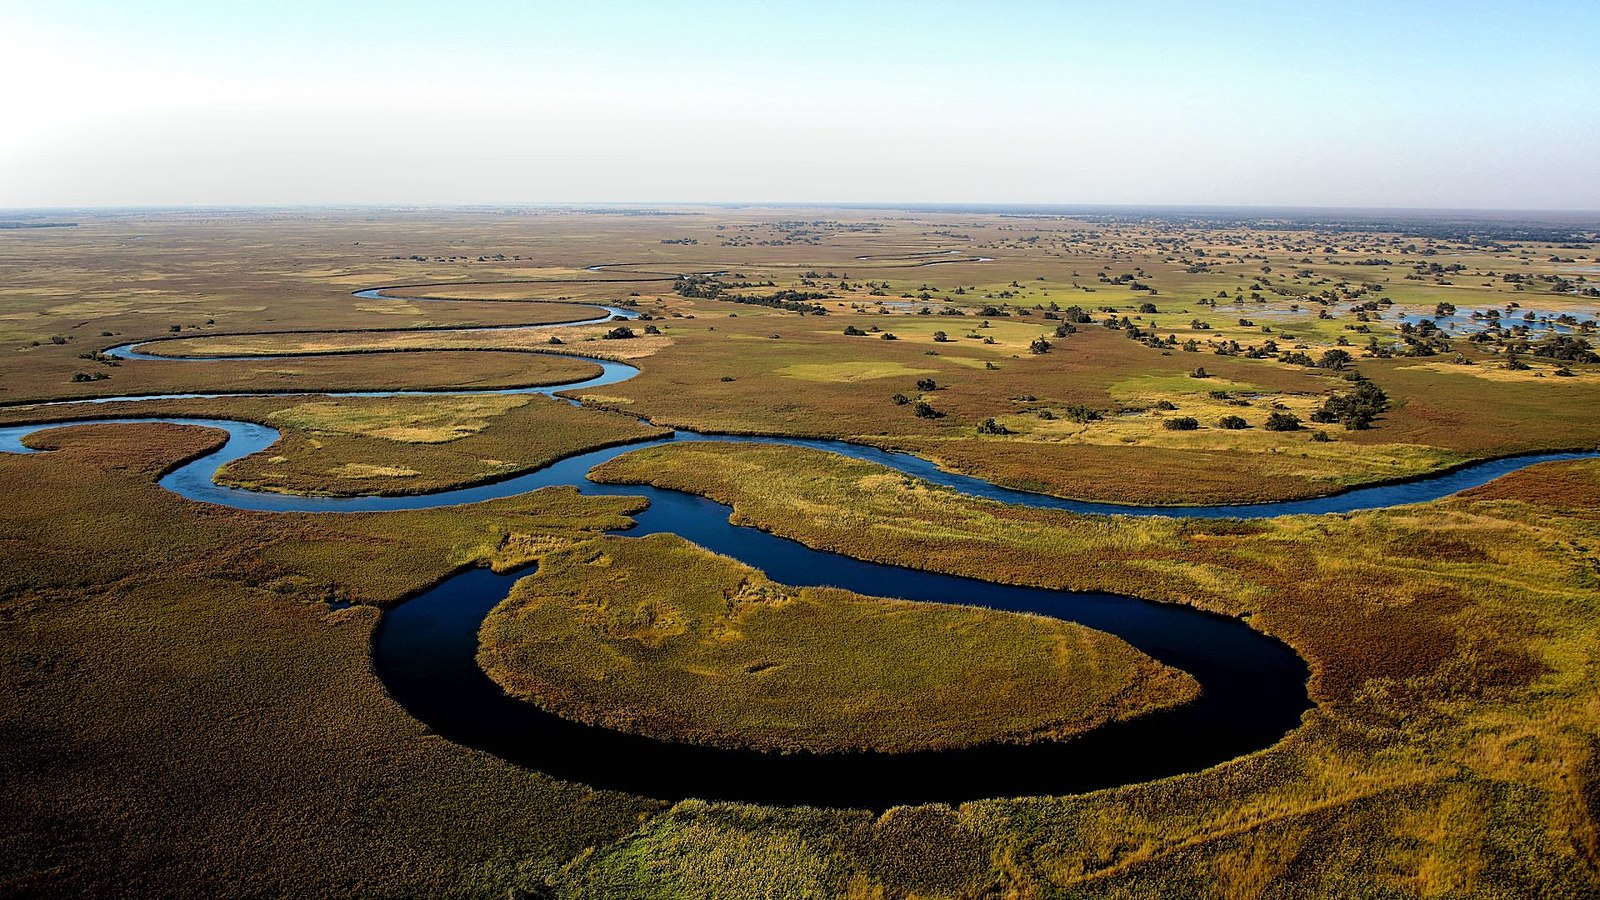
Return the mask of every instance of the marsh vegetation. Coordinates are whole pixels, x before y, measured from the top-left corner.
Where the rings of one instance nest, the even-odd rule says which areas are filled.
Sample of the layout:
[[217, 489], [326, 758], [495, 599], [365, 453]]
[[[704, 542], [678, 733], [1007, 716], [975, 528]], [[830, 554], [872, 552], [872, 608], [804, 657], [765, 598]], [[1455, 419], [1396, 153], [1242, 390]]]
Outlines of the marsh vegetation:
[[[1114, 592], [1236, 616], [1291, 645], [1311, 665], [1314, 708], [1281, 744], [1203, 771], [1089, 794], [860, 811], [653, 800], [556, 781], [430, 735], [384, 694], [369, 665], [379, 611], [471, 565], [541, 565], [485, 628], [484, 662], [510, 690], [583, 719], [690, 741], [771, 749], [944, 746], [1057, 737], [1183, 698], [1189, 682], [1103, 634], [1042, 619], [786, 587], [677, 539], [601, 537], [639, 509], [635, 501], [555, 489], [447, 510], [351, 515], [258, 514], [184, 501], [154, 485], [160, 474], [216, 444], [216, 433], [147, 423], [55, 430], [30, 439], [53, 453], [0, 457], [0, 691], [6, 762], [0, 892], [21, 895], [220, 893], [445, 895], [936, 896], [1362, 895], [1590, 896], [1597, 882], [1596, 597], [1600, 464], [1540, 465], [1452, 499], [1390, 510], [1245, 522], [1080, 516], [966, 498], [878, 466], [806, 448], [684, 443], [622, 454], [596, 477], [672, 487], [732, 503], [738, 520], [845, 556], [1017, 584]], [[842, 439], [918, 454], [952, 470], [1060, 496], [1138, 503], [1248, 502], [1312, 496], [1506, 454], [1600, 444], [1594, 234], [1138, 217], [695, 209], [627, 214], [372, 211], [372, 215], [85, 214], [70, 228], [16, 230], [0, 247], [0, 423], [159, 415], [228, 416], [281, 428], [280, 444], [224, 471], [234, 484], [305, 494], [407, 493], [498, 479], [583, 449], [657, 435], [666, 427]], [[458, 393], [582, 380], [597, 368], [557, 353], [633, 360], [639, 377], [549, 398]], [[175, 392], [256, 396], [46, 406], [43, 402]], [[629, 310], [639, 321], [554, 329], [599, 303]], [[156, 338], [161, 354], [235, 360], [118, 360], [107, 349]], [[382, 399], [270, 394], [397, 388], [446, 393]]]

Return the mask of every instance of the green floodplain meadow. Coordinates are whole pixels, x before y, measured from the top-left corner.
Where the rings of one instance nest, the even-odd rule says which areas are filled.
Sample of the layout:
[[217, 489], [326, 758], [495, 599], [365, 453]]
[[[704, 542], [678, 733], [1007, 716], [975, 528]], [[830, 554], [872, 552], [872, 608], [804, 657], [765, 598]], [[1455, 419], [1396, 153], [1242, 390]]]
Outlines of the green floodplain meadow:
[[[1600, 459], [1542, 463], [1434, 502], [1349, 513], [1238, 520], [1083, 515], [974, 498], [871, 462], [807, 447], [739, 442], [739, 434], [826, 438], [908, 453], [998, 485], [1074, 499], [1150, 506], [1272, 502], [1433, 475], [1482, 459], [1600, 446], [1600, 246], [1594, 233], [1509, 233], [1417, 221], [1342, 227], [1147, 216], [688, 207], [661, 211], [85, 212], [73, 227], [0, 231], [0, 425], [60, 423], [25, 440], [43, 453], [0, 455], [0, 894], [15, 896], [323, 895], [537, 897], [1588, 897], [1600, 881]], [[262, 513], [188, 501], [156, 482], [221, 444], [221, 431], [166, 423], [69, 425], [74, 419], [223, 417], [277, 428], [276, 444], [221, 468], [219, 483], [269, 493], [330, 497], [407, 496], [505, 480], [582, 452], [694, 429], [726, 436], [627, 451], [592, 472], [597, 483], [666, 487], [731, 505], [733, 522], [856, 559], [1016, 585], [1108, 592], [1235, 617], [1292, 648], [1308, 666], [1311, 709], [1273, 746], [1191, 773], [1079, 794], [872, 809], [647, 798], [550, 777], [436, 735], [390, 698], [372, 665], [373, 633], [385, 611], [468, 568], [534, 566], [482, 625], [478, 663], [510, 695], [569, 719], [669, 741], [768, 752], [887, 752], [1054, 741], [1193, 701], [1196, 681], [1109, 634], [1059, 619], [786, 585], [674, 535], [620, 535], [645, 501], [555, 487], [469, 505], [400, 512]], [[634, 378], [547, 396], [489, 391], [580, 382], [600, 369], [577, 356], [637, 366]], [[165, 359], [122, 359], [105, 351], [139, 341]], [[600, 303], [640, 318], [580, 325]], [[80, 402], [167, 393], [218, 395], [129, 402]]]

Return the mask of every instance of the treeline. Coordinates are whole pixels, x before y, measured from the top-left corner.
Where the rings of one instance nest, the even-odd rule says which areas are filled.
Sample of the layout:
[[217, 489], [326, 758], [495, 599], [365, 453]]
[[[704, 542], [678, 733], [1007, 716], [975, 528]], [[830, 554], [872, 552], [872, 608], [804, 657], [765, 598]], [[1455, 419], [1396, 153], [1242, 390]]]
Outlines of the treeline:
[[790, 290], [782, 290], [767, 294], [739, 294], [728, 290], [726, 285], [708, 276], [683, 276], [674, 281], [674, 293], [690, 299], [708, 299], [787, 310], [803, 314], [826, 315], [827, 311], [822, 305], [813, 301], [831, 298], [830, 294], [819, 292], [805, 292]]

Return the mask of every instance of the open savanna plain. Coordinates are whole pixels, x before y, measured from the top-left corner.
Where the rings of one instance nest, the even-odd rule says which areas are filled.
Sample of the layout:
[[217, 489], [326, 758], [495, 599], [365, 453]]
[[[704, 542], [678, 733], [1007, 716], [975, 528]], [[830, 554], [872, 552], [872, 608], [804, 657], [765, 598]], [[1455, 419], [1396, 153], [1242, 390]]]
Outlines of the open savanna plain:
[[[690, 744], [786, 751], [911, 749], [1052, 740], [1191, 699], [1195, 682], [1112, 636], [1056, 619], [789, 586], [672, 535], [618, 536], [645, 502], [558, 487], [465, 506], [390, 513], [256, 513], [188, 501], [155, 484], [163, 474], [219, 445], [215, 429], [117, 422], [33, 434], [31, 455], [0, 454], [0, 894], [679, 897], [1594, 896], [1600, 880], [1600, 462], [1540, 464], [1442, 501], [1368, 512], [1244, 521], [1077, 515], [975, 499], [880, 466], [815, 449], [724, 440], [646, 446], [602, 465], [595, 480], [672, 488], [732, 505], [736, 522], [858, 559], [1012, 584], [1110, 592], [1241, 618], [1305, 658], [1312, 704], [1299, 726], [1271, 747], [1200, 771], [1076, 796], [1005, 797], [874, 810], [650, 798], [553, 779], [435, 735], [389, 697], [372, 664], [372, 636], [385, 611], [471, 566], [535, 566], [485, 622], [478, 662], [510, 694], [580, 721]], [[222, 483], [288, 495], [411, 495], [507, 479], [585, 450], [648, 441], [674, 429], [836, 439], [917, 454], [953, 471], [1060, 497], [1138, 504], [1242, 503], [1313, 497], [1513, 454], [1600, 446], [1600, 364], [1593, 355], [1600, 263], [1593, 227], [1412, 221], [1385, 224], [883, 210], [621, 207], [598, 209], [240, 211], [62, 214], [74, 227], [0, 230], [0, 425], [110, 418], [225, 418], [273, 426], [282, 438], [218, 472]], [[556, 394], [465, 393], [581, 382], [601, 369], [576, 355], [637, 366], [635, 378]], [[120, 359], [104, 351], [136, 342], [168, 359]], [[564, 326], [604, 315], [594, 304], [625, 308], [639, 319]], [[220, 395], [127, 402], [66, 402], [168, 393]]]

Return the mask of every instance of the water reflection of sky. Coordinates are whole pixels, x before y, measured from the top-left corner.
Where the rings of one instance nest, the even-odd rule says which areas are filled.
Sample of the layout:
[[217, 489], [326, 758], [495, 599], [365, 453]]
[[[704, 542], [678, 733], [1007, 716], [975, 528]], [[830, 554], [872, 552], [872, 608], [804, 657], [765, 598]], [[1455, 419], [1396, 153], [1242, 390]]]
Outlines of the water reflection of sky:
[[[1473, 310], [1458, 309], [1455, 315], [1439, 316], [1429, 312], [1406, 313], [1386, 320], [1416, 325], [1425, 319], [1430, 320], [1445, 333], [1452, 335], [1469, 334], [1484, 330], [1498, 324], [1502, 329], [1509, 330], [1518, 326], [1524, 326], [1534, 333], [1548, 332], [1562, 334], [1584, 333], [1583, 323], [1589, 323], [1591, 332], [1599, 314], [1595, 307], [1561, 310], [1518, 308], [1508, 312], [1501, 308], [1495, 308], [1500, 314], [1498, 318], [1487, 315], [1489, 308], [1481, 311], [1486, 314], [1480, 318], [1473, 318]], [[1557, 322], [1556, 317], [1570, 316], [1577, 321], [1578, 327]], [[1526, 318], [1531, 313], [1533, 320]]]

